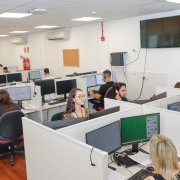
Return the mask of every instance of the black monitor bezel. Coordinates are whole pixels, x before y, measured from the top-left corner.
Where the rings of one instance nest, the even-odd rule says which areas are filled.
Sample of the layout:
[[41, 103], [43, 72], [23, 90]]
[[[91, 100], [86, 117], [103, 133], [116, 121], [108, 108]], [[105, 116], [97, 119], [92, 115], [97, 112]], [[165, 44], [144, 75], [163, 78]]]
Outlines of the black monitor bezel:
[[5, 78], [6, 82], [5, 83], [1, 83], [0, 81], [0, 84], [6, 84], [7, 82], [7, 75], [5, 74], [0, 74], [0, 76], [6, 77]]
[[[135, 144], [143, 142], [145, 142], [149, 141], [152, 137], [151, 138], [140, 140], [131, 142], [125, 143], [122, 142], [122, 146], [131, 145], [131, 144]], [[121, 121], [121, 119], [129, 118], [134, 117], [145, 116], [155, 114], [159, 114], [159, 119], [160, 117], [160, 113], [156, 112], [158, 113], [145, 114], [141, 115], [133, 116], [128, 117], [120, 118], [120, 123]], [[122, 124], [121, 126], [121, 139], [122, 137]], [[159, 129], [160, 131], [160, 126]], [[160, 132], [159, 133], [160, 135]]]
[[[117, 121], [116, 121], [101, 127], [89, 132], [85, 134], [86, 140], [86, 144], [88, 144], [89, 145], [87, 141], [87, 136], [88, 134], [93, 132], [99, 129], [101, 129], [112, 124], [119, 122], [119, 125], [120, 137], [121, 140], [121, 125], [119, 120]], [[114, 150], [110, 152], [104, 151], [108, 153], [108, 155], [109, 155], [115, 152], [122, 147], [122, 140], [120, 143], [120, 147], [119, 147]], [[90, 146], [91, 146], [91, 145], [90, 144]], [[96, 147], [95, 146], [95, 148], [96, 148]], [[102, 151], [103, 151], [103, 150], [102, 149]]]
[[15, 81], [16, 82], [21, 82], [22, 80], [22, 73], [8, 73], [6, 74], [7, 78], [6, 76], [7, 80], [6, 78], [7, 83], [10, 83], [14, 81], [12, 81], [8, 81], [8, 76], [12, 76], [18, 74], [20, 74], [21, 78], [21, 80], [19, 81]]

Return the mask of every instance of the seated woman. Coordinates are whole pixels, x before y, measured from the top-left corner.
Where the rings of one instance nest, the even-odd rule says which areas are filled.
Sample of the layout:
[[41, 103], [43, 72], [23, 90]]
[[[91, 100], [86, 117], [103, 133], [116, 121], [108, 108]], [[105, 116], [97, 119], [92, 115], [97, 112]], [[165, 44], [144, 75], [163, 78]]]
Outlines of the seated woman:
[[66, 110], [63, 115], [62, 119], [65, 120], [65, 119], [69, 119], [81, 117], [88, 117], [89, 119], [90, 110], [84, 107], [85, 97], [85, 96], [82, 91], [83, 90], [76, 88], [74, 88], [70, 91], [69, 96], [67, 103]]
[[[20, 110], [19, 106], [17, 105], [19, 104], [13, 103], [13, 102], [11, 98], [10, 97], [9, 93], [5, 90], [0, 90], [0, 115], [1, 117], [4, 113], [15, 110]], [[2, 140], [6, 140], [1, 136], [0, 134], [0, 139]]]
[[114, 93], [114, 99], [122, 101], [128, 101], [128, 99], [126, 97], [126, 92], [127, 92], [126, 88], [126, 84], [125, 83], [117, 82], [118, 83], [114, 83], [113, 87], [112, 85], [112, 90]]
[[178, 166], [178, 164], [177, 151], [173, 142], [168, 138], [162, 135], [158, 135], [153, 137], [152, 137], [150, 141], [150, 159], [151, 159], [154, 166], [155, 173], [154, 176], [150, 176], [144, 179], [147, 180], [176, 180], [180, 179], [180, 170]]

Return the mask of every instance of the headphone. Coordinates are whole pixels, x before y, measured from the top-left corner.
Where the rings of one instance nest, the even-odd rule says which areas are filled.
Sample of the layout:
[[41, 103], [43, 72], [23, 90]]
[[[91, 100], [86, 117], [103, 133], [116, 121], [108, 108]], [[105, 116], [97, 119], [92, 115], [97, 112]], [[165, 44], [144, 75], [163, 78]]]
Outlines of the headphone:
[[95, 147], [94, 146], [91, 150], [90, 157], [91, 166], [95, 166], [96, 165], [92, 162], [91, 155], [92, 157], [92, 152]]

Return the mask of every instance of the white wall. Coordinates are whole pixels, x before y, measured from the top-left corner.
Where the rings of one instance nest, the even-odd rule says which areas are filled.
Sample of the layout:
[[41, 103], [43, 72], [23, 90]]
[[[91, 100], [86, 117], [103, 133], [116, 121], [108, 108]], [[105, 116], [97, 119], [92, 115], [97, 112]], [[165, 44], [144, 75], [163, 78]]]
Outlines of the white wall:
[[[71, 28], [71, 39], [62, 41], [48, 41], [45, 37], [46, 32], [28, 35], [28, 45], [13, 45], [10, 41], [10, 37], [0, 39], [1, 61], [4, 65], [18, 65], [19, 69], [22, 69], [22, 60], [19, 59], [20, 54], [30, 57], [31, 67], [33, 69], [44, 67], [49, 67], [52, 74], [63, 76], [75, 72], [79, 72], [95, 70], [101, 72], [109, 66], [109, 53], [126, 51], [128, 53], [124, 55], [125, 62], [126, 64], [136, 59], [140, 48], [140, 30], [139, 21], [141, 20], [164, 17], [168, 16], [179, 15], [180, 10], [175, 11], [160, 13], [149, 15], [117, 20], [106, 22], [104, 24], [105, 42], [100, 42], [101, 32], [101, 28], [100, 23], [96, 23], [88, 25], [80, 26]], [[180, 62], [179, 61], [180, 53], [179, 48], [172, 48], [167, 49], [148, 49], [147, 54], [146, 71], [151, 72], [161, 72], [168, 73], [168, 86], [173, 86], [179, 79], [180, 72], [179, 69]], [[62, 49], [80, 48], [80, 68], [67, 67], [63, 67]], [[126, 67], [126, 70], [137, 71], [141, 72], [144, 70], [144, 66], [146, 50], [142, 49], [140, 53], [139, 58], [136, 62]], [[23, 47], [30, 47], [30, 54], [24, 54], [23, 52]], [[7, 39], [7, 49], [6, 46], [5, 39]], [[135, 52], [131, 51], [135, 48]]]

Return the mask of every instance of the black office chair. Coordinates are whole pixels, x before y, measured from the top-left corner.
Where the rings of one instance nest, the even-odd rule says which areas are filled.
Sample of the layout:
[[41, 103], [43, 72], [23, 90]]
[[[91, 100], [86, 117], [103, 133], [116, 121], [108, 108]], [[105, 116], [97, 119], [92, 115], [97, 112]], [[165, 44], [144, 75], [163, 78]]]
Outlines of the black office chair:
[[60, 112], [58, 113], [53, 115], [51, 119], [51, 121], [54, 121], [61, 120], [64, 112]]
[[111, 87], [107, 90], [106, 94], [106, 98], [114, 99], [116, 95], [116, 93], [114, 93], [112, 87]]
[[2, 154], [0, 154], [0, 158], [7, 157], [5, 156], [10, 156], [10, 162], [11, 166], [14, 165], [14, 155], [17, 154], [24, 154], [24, 151], [16, 151], [14, 150], [14, 146], [19, 144], [19, 143], [23, 141], [23, 135], [22, 122], [21, 118], [25, 115], [20, 111], [9, 111], [11, 112], [4, 113], [0, 118], [0, 134], [4, 139], [0, 139], [0, 146], [5, 147], [11, 146], [9, 151]]

